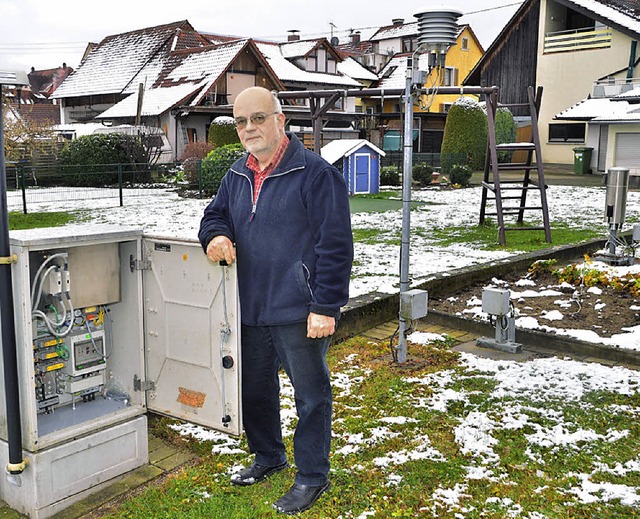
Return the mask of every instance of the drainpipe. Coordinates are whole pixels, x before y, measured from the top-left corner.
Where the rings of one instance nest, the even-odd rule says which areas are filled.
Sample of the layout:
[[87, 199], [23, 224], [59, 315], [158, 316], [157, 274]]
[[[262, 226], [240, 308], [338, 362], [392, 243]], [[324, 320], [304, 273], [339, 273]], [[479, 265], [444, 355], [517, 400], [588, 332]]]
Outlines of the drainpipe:
[[[9, 460], [6, 470], [11, 475], [21, 474], [27, 466], [27, 460], [22, 457], [21, 414], [20, 410], [16, 342], [14, 321], [11, 265], [17, 261], [17, 257], [10, 254], [8, 219], [8, 209], [6, 187], [6, 169], [4, 149], [3, 106], [0, 102], [0, 300], [2, 304], [0, 314], [1, 340], [3, 353], [7, 432]], [[1, 101], [2, 84], [0, 84], [0, 100]]]
[[636, 58], [637, 48], [637, 41], [633, 40], [631, 43], [630, 56], [629, 60], [629, 64], [627, 72], [627, 80], [630, 81], [633, 77]]

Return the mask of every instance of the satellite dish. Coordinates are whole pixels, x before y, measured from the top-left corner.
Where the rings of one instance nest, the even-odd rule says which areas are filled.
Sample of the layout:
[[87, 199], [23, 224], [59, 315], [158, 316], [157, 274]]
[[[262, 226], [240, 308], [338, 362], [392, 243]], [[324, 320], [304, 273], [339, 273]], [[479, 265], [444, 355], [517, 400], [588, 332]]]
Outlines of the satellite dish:
[[332, 38], [331, 36], [330, 42], [332, 46], [337, 46], [339, 43], [339, 38], [337, 36], [333, 36]]

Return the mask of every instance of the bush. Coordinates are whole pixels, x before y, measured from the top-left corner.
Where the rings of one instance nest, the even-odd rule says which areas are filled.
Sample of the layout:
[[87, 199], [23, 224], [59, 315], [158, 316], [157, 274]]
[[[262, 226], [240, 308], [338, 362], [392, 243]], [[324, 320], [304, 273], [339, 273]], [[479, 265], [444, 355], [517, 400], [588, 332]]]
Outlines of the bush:
[[412, 176], [413, 180], [419, 183], [422, 187], [429, 185], [432, 181], [432, 174], [434, 170], [429, 164], [423, 162], [413, 165], [412, 170]]
[[186, 145], [180, 157], [180, 161], [182, 164], [182, 170], [186, 179], [189, 184], [197, 184], [199, 180], [199, 176], [200, 162], [213, 150], [213, 146], [207, 142], [193, 142]]
[[212, 146], [214, 148], [236, 143], [240, 142], [232, 117], [225, 117], [221, 116], [216, 118], [209, 127], [208, 141]]
[[389, 186], [396, 186], [400, 185], [400, 177], [399, 170], [397, 166], [389, 165], [391, 166], [385, 166], [381, 168], [380, 177], [380, 185]]
[[210, 152], [202, 162], [202, 189], [209, 194], [215, 194], [218, 190], [222, 179], [233, 163], [244, 155], [245, 151], [241, 144], [230, 144], [217, 148]]
[[[495, 128], [496, 136], [496, 143], [499, 144], [516, 142], [517, 138], [517, 125], [511, 112], [507, 107], [499, 107], [496, 112]], [[502, 163], [506, 163], [510, 162], [514, 151], [504, 151], [498, 151], [498, 162]]]
[[150, 172], [147, 162], [145, 149], [139, 139], [135, 136], [113, 133], [82, 136], [66, 145], [60, 153], [60, 161], [64, 184], [75, 186], [89, 186], [96, 187], [118, 183], [118, 164], [124, 174], [124, 180], [134, 180], [140, 182], [147, 182], [150, 178]]
[[454, 164], [451, 169], [449, 174], [449, 178], [452, 184], [456, 184], [462, 186], [468, 186], [473, 172], [469, 166], [457, 164]]
[[460, 164], [460, 155], [466, 157], [464, 164], [468, 165], [473, 170], [483, 170], [487, 144], [487, 119], [486, 114], [480, 105], [473, 99], [464, 97], [457, 100], [451, 107], [447, 115], [441, 151], [441, 170], [443, 174], [450, 175], [453, 165]]

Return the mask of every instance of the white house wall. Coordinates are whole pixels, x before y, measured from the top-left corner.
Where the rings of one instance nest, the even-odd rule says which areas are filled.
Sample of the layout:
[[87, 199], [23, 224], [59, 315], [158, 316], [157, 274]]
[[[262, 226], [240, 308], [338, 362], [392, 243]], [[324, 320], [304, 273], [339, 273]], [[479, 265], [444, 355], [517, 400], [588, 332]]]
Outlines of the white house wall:
[[544, 53], [545, 25], [544, 21], [552, 17], [548, 10], [549, 0], [541, 0], [541, 6], [538, 45], [538, 62], [536, 84], [543, 87], [542, 103], [539, 118], [539, 128], [544, 162], [568, 164], [573, 163], [573, 147], [585, 145], [581, 143], [548, 143], [548, 123], [556, 122], [552, 117], [589, 96], [595, 80], [628, 66], [631, 42], [630, 38], [612, 29], [612, 37], [611, 46], [607, 48], [568, 52]]

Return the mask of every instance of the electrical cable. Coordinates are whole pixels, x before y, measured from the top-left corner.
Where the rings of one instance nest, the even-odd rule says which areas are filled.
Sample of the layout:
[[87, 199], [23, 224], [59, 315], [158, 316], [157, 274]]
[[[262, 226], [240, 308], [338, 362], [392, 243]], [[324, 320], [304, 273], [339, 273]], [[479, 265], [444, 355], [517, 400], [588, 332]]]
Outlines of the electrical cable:
[[392, 357], [394, 363], [397, 362], [397, 350], [393, 345], [393, 340], [396, 335], [399, 331], [399, 325], [390, 337], [389, 343], [389, 347]]
[[[31, 301], [33, 301], [35, 296], [35, 287], [37, 283], [37, 280], [41, 273], [48, 264], [52, 261], [57, 258], [64, 258], [65, 265], [69, 255], [65, 252], [61, 253], [57, 253], [50, 256], [45, 260], [43, 262], [38, 269], [34, 277], [34, 283], [32, 287], [31, 297]], [[32, 304], [32, 308], [35, 309], [33, 306]]]

